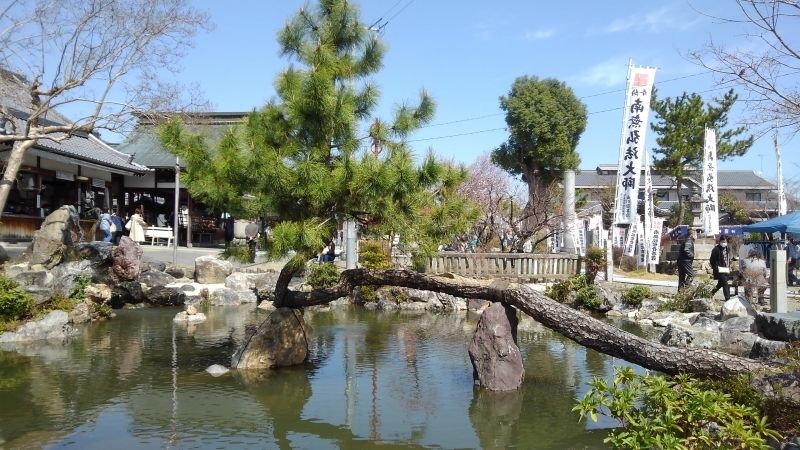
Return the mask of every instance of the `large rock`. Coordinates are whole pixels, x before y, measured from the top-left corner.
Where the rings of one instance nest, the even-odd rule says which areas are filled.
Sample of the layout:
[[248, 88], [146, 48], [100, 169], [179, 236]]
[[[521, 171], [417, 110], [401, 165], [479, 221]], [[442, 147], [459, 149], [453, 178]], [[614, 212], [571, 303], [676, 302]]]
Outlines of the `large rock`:
[[137, 243], [126, 236], [122, 236], [118, 246], [112, 251], [113, 258], [112, 274], [119, 280], [128, 281], [134, 280], [140, 275], [142, 264], [142, 250]]
[[693, 312], [715, 312], [719, 310], [719, 307], [716, 301], [710, 298], [695, 298], [690, 300], [690, 307]]
[[691, 322], [692, 326], [696, 328], [702, 329], [706, 331], [714, 332], [718, 332], [721, 324], [721, 322], [707, 316], [699, 315]]
[[750, 354], [748, 356], [751, 358], [770, 358], [774, 357], [776, 353], [786, 348], [787, 343], [783, 341], [777, 341], [765, 339], [758, 337], [753, 344]]
[[168, 274], [163, 272], [157, 271], [149, 270], [145, 272], [143, 272], [139, 275], [138, 282], [145, 284], [148, 288], [158, 287], [162, 287], [175, 282], [175, 278]]
[[109, 242], [97, 241], [83, 242], [67, 247], [65, 251], [65, 261], [80, 261], [85, 260], [90, 262], [93, 266], [98, 267], [107, 268], [111, 266], [113, 261], [112, 253], [114, 248], [113, 244]]
[[34, 233], [30, 254], [30, 264], [41, 264], [50, 269], [63, 261], [66, 248], [74, 243], [72, 235], [73, 229], [80, 233], [79, 218], [77, 212], [73, 206], [63, 206], [47, 216], [39, 230]]
[[146, 298], [140, 283], [137, 281], [126, 281], [115, 284], [112, 290], [111, 301], [110, 301], [112, 308], [120, 308], [126, 304], [138, 304], [144, 302]]
[[79, 324], [89, 322], [92, 318], [94, 310], [94, 303], [85, 301], [77, 305], [73, 310], [69, 312], [69, 321], [74, 324]]
[[747, 299], [742, 296], [731, 297], [731, 298], [723, 303], [721, 312], [722, 318], [722, 322], [733, 317], [742, 317], [751, 316], [755, 317], [757, 314]]
[[179, 323], [185, 323], [189, 325], [203, 322], [207, 319], [204, 313], [197, 312], [193, 305], [188, 305], [187, 310], [177, 313], [172, 322]]
[[81, 260], [79, 261], [73, 261], [60, 264], [51, 270], [55, 280], [53, 287], [54, 291], [58, 291], [68, 295], [74, 291], [77, 277], [84, 277], [93, 280], [97, 280], [101, 277], [96, 267], [88, 260]]
[[187, 278], [186, 273], [183, 267], [170, 264], [166, 266], [164, 272], [176, 278]]
[[656, 299], [644, 299], [635, 314], [635, 318], [638, 320], [645, 319], [649, 318], [653, 313], [657, 312], [663, 301]]
[[256, 280], [261, 276], [261, 274], [253, 273], [253, 274], [241, 272], [234, 272], [225, 278], [224, 283], [226, 287], [237, 291], [242, 290], [255, 289]]
[[234, 291], [233, 289], [225, 288], [221, 288], [210, 292], [209, 297], [211, 305], [218, 306], [237, 306], [243, 304], [256, 303], [257, 299], [255, 293], [249, 290], [241, 291]]
[[724, 321], [719, 328], [720, 332], [728, 332], [751, 333], [756, 331], [755, 317], [749, 316], [743, 317], [733, 317]]
[[661, 327], [665, 327], [672, 323], [686, 327], [691, 326], [691, 325], [683, 313], [672, 311], [664, 311], [662, 312], [656, 312], [651, 314], [649, 318], [655, 326]]
[[110, 303], [112, 295], [112, 289], [108, 285], [104, 284], [88, 285], [84, 290], [84, 298], [88, 301], [95, 303], [100, 304]]
[[233, 355], [232, 360], [232, 366], [241, 369], [269, 369], [284, 366], [296, 365], [305, 361], [308, 355], [308, 342], [311, 332], [310, 328], [304, 321], [302, 311], [294, 310], [287, 308], [278, 308], [261, 324], [249, 340], [244, 341], [248, 344]]
[[207, 255], [195, 258], [195, 277], [198, 283], [209, 284], [224, 283], [227, 276], [231, 274], [233, 270], [232, 264], [228, 261], [221, 260], [213, 256]]
[[15, 332], [6, 332], [0, 335], [0, 343], [23, 342], [42, 340], [62, 340], [76, 334], [76, 330], [69, 325], [69, 314], [60, 310], [50, 311], [43, 319], [30, 321], [22, 325]]
[[146, 272], [150, 271], [155, 272], [165, 272], [168, 265], [164, 262], [158, 261], [145, 261], [142, 265], [142, 272]]
[[476, 330], [468, 350], [473, 367], [473, 375], [475, 383], [480, 386], [495, 391], [507, 391], [519, 388], [524, 377], [524, 368], [521, 354], [516, 342], [516, 333], [517, 319], [515, 310], [500, 303], [495, 303], [485, 309], [478, 322]]
[[728, 331], [720, 331], [720, 341], [717, 349], [724, 352], [739, 356], [749, 356], [758, 338], [756, 334], [748, 332]]
[[782, 341], [795, 341], [800, 340], [800, 312], [795, 312], [791, 313], [761, 313], [756, 316], [756, 325], [758, 330], [765, 338]]
[[12, 278], [20, 287], [29, 286], [52, 287], [55, 280], [54, 276], [48, 270], [27, 270], [29, 271], [20, 272], [14, 275]]
[[186, 296], [184, 292], [179, 289], [175, 288], [160, 286], [155, 286], [148, 290], [146, 295], [148, 303], [158, 306], [182, 306], [186, 301]]
[[720, 340], [720, 334], [717, 332], [713, 332], [694, 327], [686, 327], [674, 324], [669, 324], [666, 328], [660, 340], [661, 344], [677, 347], [688, 347], [712, 349], [718, 347]]

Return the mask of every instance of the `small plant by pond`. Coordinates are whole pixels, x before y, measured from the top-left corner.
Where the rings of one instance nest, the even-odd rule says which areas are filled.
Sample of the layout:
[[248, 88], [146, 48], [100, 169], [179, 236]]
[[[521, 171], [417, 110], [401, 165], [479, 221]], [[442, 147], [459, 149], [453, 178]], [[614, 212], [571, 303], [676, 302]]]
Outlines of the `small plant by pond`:
[[307, 277], [307, 282], [316, 290], [323, 289], [334, 286], [339, 281], [340, 275], [338, 270], [333, 263], [321, 263], [319, 264], [314, 264]]
[[252, 262], [252, 255], [248, 246], [246, 245], [235, 244], [231, 243], [230, 245], [223, 250], [220, 254], [220, 258], [227, 260], [231, 260], [243, 264], [248, 264]]
[[595, 422], [600, 414], [611, 417], [619, 422], [620, 428], [614, 429], [604, 441], [616, 448], [681, 448], [704, 449], [731, 448], [770, 449], [767, 440], [772, 439], [780, 440], [780, 434], [768, 426], [767, 420], [755, 406], [733, 402], [731, 395], [683, 374], [669, 378], [659, 375], [637, 375], [631, 367], [618, 369], [611, 383], [602, 378], [596, 378], [590, 383], [591, 389], [573, 409], [579, 413], [582, 419], [588, 417]]
[[651, 289], [646, 286], [634, 286], [624, 291], [622, 295], [622, 299], [625, 304], [633, 307], [637, 307], [641, 306], [643, 300], [647, 298], [652, 298], [653, 294]]
[[34, 306], [34, 300], [30, 295], [18, 287], [17, 283], [13, 280], [3, 275], [0, 275], [0, 331], [4, 331], [10, 327], [14, 327], [16, 321], [23, 319], [29, 316]]
[[591, 286], [586, 286], [579, 289], [576, 294], [576, 299], [577, 303], [586, 308], [592, 310], [598, 310], [602, 307], [603, 303], [602, 299], [598, 293], [595, 287], [590, 285]]
[[664, 311], [691, 312], [691, 300], [698, 298], [711, 298], [712, 283], [709, 279], [693, 284], [680, 290], [675, 294], [666, 302], [659, 306], [658, 311]]

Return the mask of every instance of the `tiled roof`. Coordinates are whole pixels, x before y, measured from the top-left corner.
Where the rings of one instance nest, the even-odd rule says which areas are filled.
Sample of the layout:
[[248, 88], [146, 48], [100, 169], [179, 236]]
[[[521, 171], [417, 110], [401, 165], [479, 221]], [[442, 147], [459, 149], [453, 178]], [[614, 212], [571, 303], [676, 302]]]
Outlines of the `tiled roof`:
[[[46, 153], [51, 153], [82, 162], [91, 163], [104, 167], [116, 172], [142, 174], [148, 171], [147, 167], [132, 162], [128, 155], [114, 149], [92, 134], [76, 134], [59, 141], [64, 136], [63, 132], [51, 135], [56, 140], [48, 139], [38, 139], [34, 148]], [[9, 111], [13, 116], [17, 130], [24, 129], [31, 110], [30, 105], [25, 103], [25, 82], [21, 77], [4, 70], [0, 69], [0, 103], [7, 107]], [[55, 124], [70, 124], [69, 120], [55, 110], [49, 110], [47, 116], [39, 120], [42, 125]]]
[[[172, 168], [175, 164], [175, 155], [170, 152], [162, 146], [156, 132], [157, 123], [143, 118], [130, 135], [117, 147], [119, 151], [132, 155], [135, 162], [151, 168]], [[240, 122], [247, 113], [235, 112], [193, 114], [194, 124], [186, 126], [193, 132], [200, 134], [206, 137], [209, 146], [213, 148], [227, 130], [236, 123]]]
[[[743, 170], [718, 170], [718, 186], [721, 188], [731, 189], [736, 188], [776, 189], [775, 185], [757, 174], [753, 171]], [[598, 169], [592, 170], [582, 170], [576, 171], [576, 177], [575, 184], [577, 188], [588, 188], [597, 187], [614, 186], [616, 182], [616, 167], [614, 167], [612, 173], [607, 173], [611, 165], [601, 165]], [[674, 178], [669, 176], [652, 173], [652, 178], [654, 187], [659, 188], [675, 188]], [[601, 168], [604, 173], [599, 173]]]

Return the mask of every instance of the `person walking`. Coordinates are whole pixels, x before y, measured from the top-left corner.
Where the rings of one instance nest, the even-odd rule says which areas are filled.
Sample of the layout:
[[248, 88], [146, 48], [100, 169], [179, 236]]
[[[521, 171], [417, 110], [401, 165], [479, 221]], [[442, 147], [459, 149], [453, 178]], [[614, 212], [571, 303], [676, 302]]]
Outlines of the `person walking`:
[[787, 286], [798, 286], [798, 278], [794, 271], [797, 269], [800, 264], [800, 252], [794, 238], [789, 238], [786, 243], [787, 255]]
[[114, 210], [111, 215], [111, 219], [115, 226], [115, 230], [112, 234], [112, 243], [117, 246], [122, 235], [123, 235], [124, 229], [123, 221], [116, 210]]
[[722, 289], [724, 298], [726, 301], [730, 299], [730, 291], [728, 283], [730, 275], [730, 252], [728, 246], [728, 241], [727, 237], [723, 236], [719, 238], [719, 242], [712, 250], [710, 258], [710, 262], [713, 273], [713, 278], [718, 281], [711, 293], [712, 297], [718, 290]]
[[139, 243], [145, 241], [145, 229], [147, 226], [147, 224], [142, 217], [140, 208], [136, 208], [134, 213], [124, 227], [130, 231], [129, 237], [135, 242]]
[[743, 279], [744, 289], [745, 295], [752, 305], [767, 306], [764, 296], [768, 283], [766, 262], [762, 256], [761, 251], [757, 248], [752, 248], [745, 259], [740, 262], [740, 269]]
[[105, 208], [99, 211], [99, 228], [102, 234], [102, 242], [111, 242], [112, 238], [112, 234], [111, 230], [113, 223], [110, 215]]
[[690, 229], [686, 238], [680, 245], [678, 254], [677, 263], [679, 282], [678, 289], [680, 290], [692, 284], [694, 276], [693, 262], [695, 253], [695, 247], [696, 231]]

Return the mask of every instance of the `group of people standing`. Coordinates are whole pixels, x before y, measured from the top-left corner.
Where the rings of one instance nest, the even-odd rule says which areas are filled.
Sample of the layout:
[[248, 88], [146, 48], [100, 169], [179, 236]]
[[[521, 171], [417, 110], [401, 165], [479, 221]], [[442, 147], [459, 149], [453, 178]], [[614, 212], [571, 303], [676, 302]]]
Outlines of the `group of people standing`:
[[134, 214], [127, 218], [120, 215], [116, 210], [110, 213], [107, 209], [102, 209], [98, 208], [98, 228], [102, 234], [102, 241], [112, 243], [118, 246], [121, 236], [127, 234], [135, 242], [145, 242], [145, 231], [147, 224], [142, 217], [141, 208], [136, 208]]
[[[767, 305], [764, 295], [769, 283], [767, 266], [764, 256], [759, 248], [751, 248], [746, 257], [739, 262], [739, 271], [743, 286], [745, 295], [751, 303], [763, 306]], [[712, 297], [717, 291], [721, 290], [726, 301], [730, 298], [731, 262], [737, 258], [731, 256], [728, 237], [722, 235], [712, 250], [709, 260], [713, 277], [717, 282], [711, 293]], [[677, 261], [679, 284], [679, 291], [692, 283], [694, 276], [693, 262], [695, 257], [695, 241], [697, 237], [697, 231], [689, 230], [688, 236], [680, 243]], [[798, 281], [794, 271], [800, 260], [800, 250], [792, 238], [786, 242], [787, 254], [787, 265], [788, 285], [797, 285]]]

